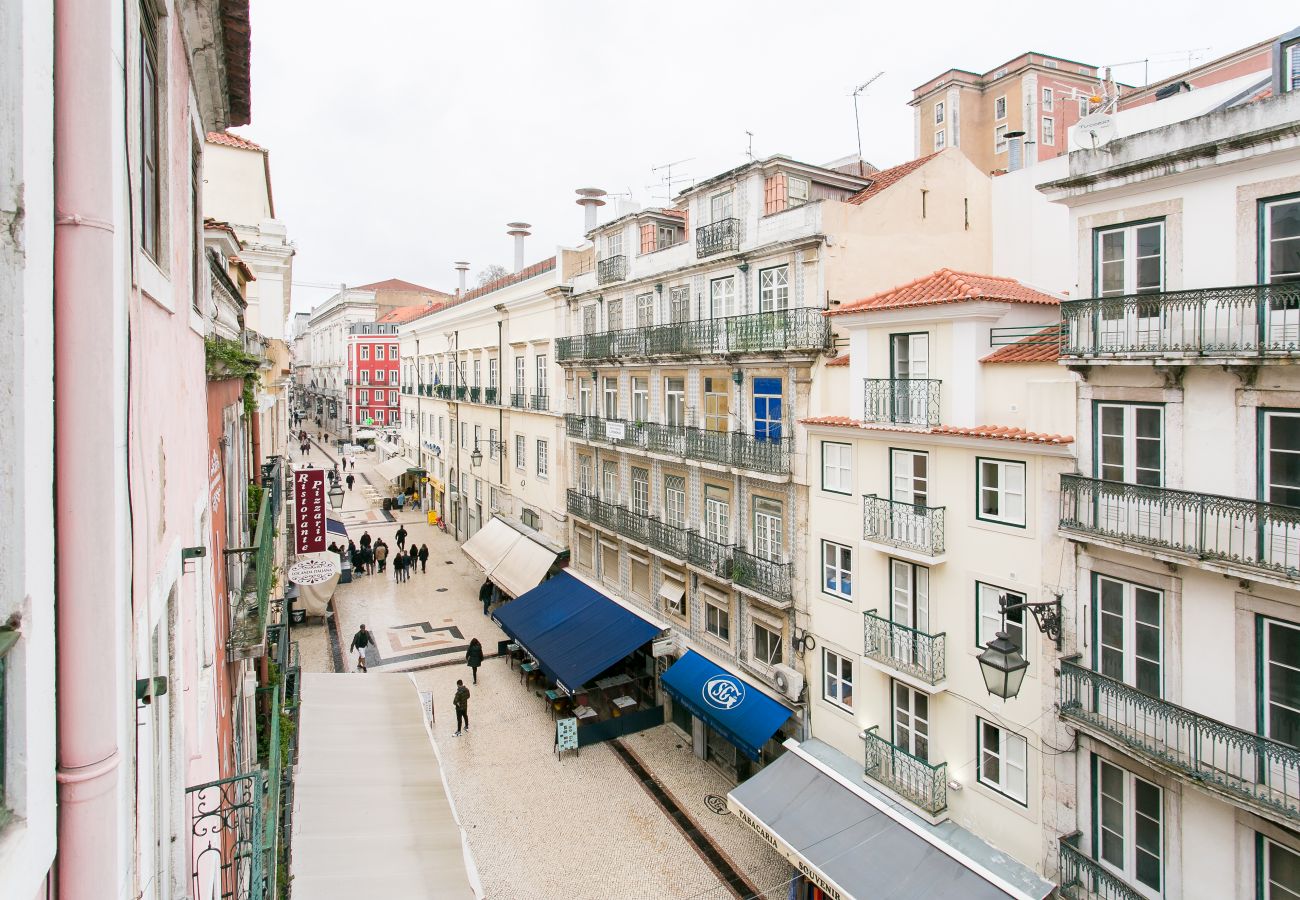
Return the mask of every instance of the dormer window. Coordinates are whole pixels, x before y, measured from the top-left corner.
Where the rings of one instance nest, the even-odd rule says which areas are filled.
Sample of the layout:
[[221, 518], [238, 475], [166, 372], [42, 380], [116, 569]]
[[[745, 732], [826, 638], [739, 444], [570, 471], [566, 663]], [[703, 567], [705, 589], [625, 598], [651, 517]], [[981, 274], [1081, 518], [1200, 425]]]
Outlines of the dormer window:
[[1300, 89], [1300, 37], [1281, 46], [1281, 88], [1284, 93]]
[[724, 219], [733, 218], [733, 196], [731, 191], [721, 192], [710, 197], [710, 221], [715, 223]]
[[621, 232], [617, 232], [606, 236], [605, 243], [605, 257], [608, 258], [623, 255], [623, 236]]
[[810, 195], [810, 183], [808, 179], [791, 176], [787, 176], [787, 209], [802, 205], [808, 202]]
[[656, 249], [664, 249], [672, 246], [676, 241], [675, 237], [676, 231], [672, 226], [664, 225], [659, 225], [657, 228]]

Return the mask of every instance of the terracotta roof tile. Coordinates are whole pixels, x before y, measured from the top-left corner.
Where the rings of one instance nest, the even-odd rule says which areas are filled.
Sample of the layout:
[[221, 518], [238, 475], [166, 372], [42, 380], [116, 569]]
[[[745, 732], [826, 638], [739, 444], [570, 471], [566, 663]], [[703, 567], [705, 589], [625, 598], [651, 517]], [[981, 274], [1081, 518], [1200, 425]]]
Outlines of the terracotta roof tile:
[[967, 428], [943, 425], [925, 428], [861, 422], [845, 416], [824, 416], [800, 419], [801, 424], [821, 426], [849, 427], [872, 431], [906, 432], [916, 434], [969, 437], [1013, 441], [1036, 444], [1061, 445], [1073, 443], [1073, 436], [1031, 432], [1021, 428], [1004, 426], [984, 425]]
[[922, 166], [935, 156], [942, 150], [934, 153], [912, 160], [890, 168], [871, 173], [867, 177], [871, 182], [868, 186], [847, 201], [851, 204], [859, 205], [865, 202]]
[[208, 132], [206, 136], [206, 142], [241, 149], [253, 150], [266, 153], [266, 149], [238, 135], [228, 132]]
[[553, 256], [545, 260], [526, 267], [518, 272], [503, 276], [477, 288], [465, 292], [462, 296], [458, 297], [433, 309], [426, 309], [425, 313], [430, 314], [444, 308], [457, 305], [511, 285], [527, 280], [555, 269], [557, 264], [557, 257]]
[[849, 366], [850, 360], [849, 354], [845, 353], [838, 356], [826, 363], [828, 367], [845, 367]]
[[451, 296], [445, 292], [422, 286], [396, 278], [392, 278], [381, 281], [357, 286], [353, 289], [360, 290], [413, 292]]
[[981, 359], [981, 363], [1057, 362], [1060, 351], [1060, 325], [1054, 323], [1014, 343], [1003, 346]]
[[1014, 279], [959, 271], [944, 268], [925, 276], [866, 298], [848, 303], [827, 312], [828, 317], [856, 312], [974, 301], [1016, 302], [1058, 306], [1059, 298], [1030, 287]]

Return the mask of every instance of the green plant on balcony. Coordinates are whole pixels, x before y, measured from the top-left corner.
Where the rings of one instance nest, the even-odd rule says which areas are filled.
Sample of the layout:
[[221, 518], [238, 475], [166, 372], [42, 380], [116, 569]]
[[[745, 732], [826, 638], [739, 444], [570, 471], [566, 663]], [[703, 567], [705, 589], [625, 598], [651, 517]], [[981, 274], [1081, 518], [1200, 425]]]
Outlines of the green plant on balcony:
[[251, 481], [248, 485], [248, 524], [250, 533], [255, 532], [257, 523], [258, 514], [265, 489], [261, 485]]
[[255, 407], [255, 386], [260, 376], [260, 370], [265, 361], [263, 357], [248, 353], [238, 341], [214, 336], [205, 338], [205, 369], [208, 379], [219, 380], [230, 378], [243, 378], [242, 396], [245, 416], [250, 417]]

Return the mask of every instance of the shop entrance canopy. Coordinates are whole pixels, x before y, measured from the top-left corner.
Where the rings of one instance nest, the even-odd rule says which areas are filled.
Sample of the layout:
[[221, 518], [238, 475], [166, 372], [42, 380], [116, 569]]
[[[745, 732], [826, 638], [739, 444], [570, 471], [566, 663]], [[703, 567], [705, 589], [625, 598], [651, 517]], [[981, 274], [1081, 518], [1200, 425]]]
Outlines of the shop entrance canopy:
[[544, 674], [567, 691], [575, 691], [658, 635], [661, 629], [636, 615], [570, 575], [563, 571], [515, 600], [500, 607], [493, 617], [505, 632], [535, 656]]
[[413, 465], [410, 461], [401, 456], [394, 456], [375, 467], [375, 472], [385, 481], [392, 481], [405, 474]]
[[663, 674], [660, 682], [669, 694], [752, 759], [758, 760], [760, 747], [792, 716], [791, 710], [699, 654], [689, 651]]
[[494, 516], [463, 544], [463, 550], [484, 572], [490, 580], [511, 597], [520, 597], [538, 585], [556, 560], [556, 552], [537, 543], [506, 522]]

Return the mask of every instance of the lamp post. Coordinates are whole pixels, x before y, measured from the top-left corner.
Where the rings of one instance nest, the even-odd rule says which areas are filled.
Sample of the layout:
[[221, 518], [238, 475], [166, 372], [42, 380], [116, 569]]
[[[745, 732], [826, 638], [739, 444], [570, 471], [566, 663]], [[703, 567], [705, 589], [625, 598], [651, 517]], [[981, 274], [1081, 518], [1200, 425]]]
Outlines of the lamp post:
[[1019, 610], [1029, 610], [1040, 632], [1055, 641], [1058, 651], [1061, 645], [1062, 607], [1060, 594], [1052, 601], [1037, 603], [1022, 602], [1008, 605], [1006, 594], [1002, 594], [999, 599], [1003, 627], [987, 645], [978, 658], [982, 675], [989, 693], [1004, 700], [1014, 698], [1019, 692], [1029, 664], [1021, 650], [1005, 633], [1005, 621], [1006, 613]]
[[328, 492], [328, 497], [332, 508], [336, 510], [341, 509], [343, 504], [345, 493], [338, 481], [335, 481], [333, 486]]
[[504, 441], [493, 441], [489, 439], [480, 439], [475, 441], [475, 445], [470, 455], [471, 466], [476, 468], [480, 466], [483, 460], [483, 454], [480, 449], [479, 445], [483, 443], [487, 443], [491, 449], [500, 454], [504, 454], [506, 445]]

